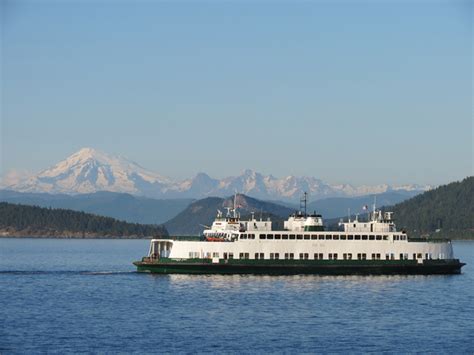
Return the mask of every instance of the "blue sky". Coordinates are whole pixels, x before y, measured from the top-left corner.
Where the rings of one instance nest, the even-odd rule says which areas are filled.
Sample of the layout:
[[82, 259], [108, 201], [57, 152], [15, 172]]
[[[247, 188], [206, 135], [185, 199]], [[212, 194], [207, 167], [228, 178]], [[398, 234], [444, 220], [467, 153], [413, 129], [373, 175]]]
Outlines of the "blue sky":
[[2, 1], [2, 61], [1, 174], [12, 169], [36, 171], [51, 165], [85, 146], [127, 156], [145, 167], [171, 177], [182, 178], [204, 171], [215, 177], [234, 175], [247, 168], [279, 176], [294, 174], [315, 176], [328, 181], [358, 184], [389, 183], [444, 183], [473, 174], [472, 72], [472, 3], [468, 1], [398, 1], [368, 2], [276, 1], [179, 2], [155, 1], [75, 1]]

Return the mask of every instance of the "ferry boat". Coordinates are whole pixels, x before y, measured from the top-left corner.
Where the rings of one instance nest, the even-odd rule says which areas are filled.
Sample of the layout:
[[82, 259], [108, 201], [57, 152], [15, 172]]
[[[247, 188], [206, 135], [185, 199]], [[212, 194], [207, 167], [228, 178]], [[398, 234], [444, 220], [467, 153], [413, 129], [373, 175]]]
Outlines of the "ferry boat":
[[247, 221], [241, 220], [234, 201], [234, 207], [228, 210], [225, 216], [219, 210], [215, 221], [203, 233], [203, 240], [151, 239], [149, 255], [134, 263], [138, 272], [169, 274], [265, 274], [283, 275], [300, 274], [343, 275], [360, 274], [459, 274], [465, 264], [454, 258], [451, 241], [444, 239], [411, 238], [403, 231], [397, 231], [392, 212], [384, 212], [374, 207], [366, 220], [360, 220], [357, 216], [352, 221], [350, 216], [339, 224], [341, 231], [325, 231], [322, 215], [306, 213], [306, 193], [304, 203], [304, 210], [293, 214], [285, 221], [283, 230], [272, 230], [272, 220], [256, 219], [254, 215]]

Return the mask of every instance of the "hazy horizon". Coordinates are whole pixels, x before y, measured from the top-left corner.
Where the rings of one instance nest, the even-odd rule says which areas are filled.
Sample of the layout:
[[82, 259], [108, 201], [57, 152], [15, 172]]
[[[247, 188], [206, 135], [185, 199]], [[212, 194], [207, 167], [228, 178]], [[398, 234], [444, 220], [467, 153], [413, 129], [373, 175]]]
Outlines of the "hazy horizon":
[[358, 185], [389, 184], [443, 184], [473, 175], [472, 68], [472, 3], [468, 1], [356, 3], [296, 2], [215, 3], [129, 2], [95, 2], [3, 1], [1, 5], [1, 150], [0, 177], [13, 170], [35, 172], [48, 168], [84, 147], [90, 147], [115, 155], [122, 155], [148, 169], [175, 179], [185, 179], [202, 171], [216, 178], [234, 176], [247, 169], [280, 177], [291, 175], [316, 177], [328, 182]]

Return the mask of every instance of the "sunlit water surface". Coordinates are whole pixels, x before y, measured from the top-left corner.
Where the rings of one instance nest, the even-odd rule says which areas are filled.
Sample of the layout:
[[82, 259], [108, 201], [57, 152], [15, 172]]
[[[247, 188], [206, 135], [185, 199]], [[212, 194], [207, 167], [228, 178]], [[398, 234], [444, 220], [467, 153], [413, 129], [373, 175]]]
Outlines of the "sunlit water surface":
[[343, 277], [321, 276], [202, 276], [137, 274], [131, 262], [146, 254], [149, 245], [147, 240], [106, 240], [0, 239], [0, 352], [132, 352], [141, 353], [164, 352], [247, 352], [341, 352], [348, 353], [383, 352], [474, 353], [474, 242], [454, 242], [455, 255], [468, 264], [461, 275], [439, 276], [357, 276]]

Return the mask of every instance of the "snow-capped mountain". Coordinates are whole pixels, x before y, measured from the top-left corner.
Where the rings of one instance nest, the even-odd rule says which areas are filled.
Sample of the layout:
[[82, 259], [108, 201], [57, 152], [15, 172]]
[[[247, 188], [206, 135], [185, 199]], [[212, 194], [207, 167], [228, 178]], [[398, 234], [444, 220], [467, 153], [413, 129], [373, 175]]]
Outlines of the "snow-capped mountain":
[[169, 179], [147, 170], [137, 164], [122, 157], [110, 155], [90, 148], [84, 148], [52, 167], [42, 171], [26, 180], [6, 187], [17, 191], [28, 192], [67, 193], [69, 194], [89, 193], [103, 190], [117, 192], [125, 192], [135, 194], [146, 194], [170, 183]]
[[309, 192], [311, 200], [329, 197], [346, 197], [359, 196], [390, 191], [424, 191], [432, 187], [415, 185], [391, 186], [386, 184], [371, 186], [332, 185], [313, 177], [305, 177], [289, 176], [281, 178], [277, 178], [271, 175], [264, 175], [251, 170], [245, 170], [238, 176], [215, 179], [204, 173], [199, 173], [193, 178], [182, 181], [176, 181], [145, 169], [139, 165], [123, 157], [111, 155], [89, 148], [83, 148], [58, 164], [26, 179], [20, 176], [13, 182], [11, 175], [3, 187], [20, 192], [39, 192], [77, 194], [101, 191], [126, 192], [131, 194], [159, 198], [201, 198], [211, 196], [225, 197], [238, 192], [260, 199], [294, 201], [298, 200], [304, 191]]

